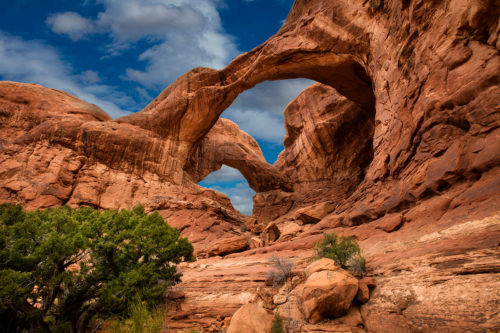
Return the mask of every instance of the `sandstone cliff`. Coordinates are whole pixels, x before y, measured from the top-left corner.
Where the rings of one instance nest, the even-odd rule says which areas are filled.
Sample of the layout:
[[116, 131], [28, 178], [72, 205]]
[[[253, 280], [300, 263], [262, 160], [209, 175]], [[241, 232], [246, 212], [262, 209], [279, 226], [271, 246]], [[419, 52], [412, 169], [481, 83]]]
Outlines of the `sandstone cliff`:
[[[500, 10], [495, 1], [427, 1], [419, 0], [395, 1], [297, 0], [282, 28], [264, 44], [240, 56], [221, 71], [198, 67], [179, 78], [141, 112], [113, 121], [102, 110], [66, 94], [39, 86], [5, 82], [0, 84], [0, 201], [25, 204], [30, 209], [64, 204], [114, 208], [131, 207], [138, 203], [163, 215], [194, 243], [199, 256], [224, 254], [183, 267], [185, 298], [169, 316], [171, 329], [198, 326], [216, 331], [243, 303], [259, 299], [268, 269], [267, 259], [271, 254], [292, 257], [297, 270], [304, 269], [313, 244], [326, 232], [356, 235], [368, 260], [369, 274], [375, 278], [377, 286], [369, 302], [358, 306], [358, 323], [327, 321], [313, 324], [302, 321], [304, 332], [333, 331], [496, 331], [500, 326], [498, 312], [500, 281], [499, 243], [500, 235]], [[291, 102], [284, 112], [286, 120], [285, 149], [274, 166], [266, 163], [256, 142], [232, 123], [218, 118], [240, 93], [264, 81], [302, 77], [318, 81]], [[253, 218], [238, 214], [224, 195], [195, 184], [223, 164], [238, 168], [256, 192]], [[274, 237], [266, 236], [266, 225]]]

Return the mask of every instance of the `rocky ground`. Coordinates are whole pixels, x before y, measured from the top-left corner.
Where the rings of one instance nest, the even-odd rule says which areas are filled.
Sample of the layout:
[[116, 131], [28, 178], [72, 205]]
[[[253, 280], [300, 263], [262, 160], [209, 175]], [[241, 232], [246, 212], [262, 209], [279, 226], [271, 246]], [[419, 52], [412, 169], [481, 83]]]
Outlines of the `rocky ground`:
[[[359, 241], [368, 263], [367, 275], [374, 278], [376, 286], [370, 293], [370, 299], [366, 304], [355, 303], [349, 315], [332, 320], [326, 318], [315, 324], [300, 319], [301, 332], [428, 332], [445, 331], [496, 332], [500, 326], [498, 307], [500, 300], [500, 219], [497, 200], [485, 200], [476, 212], [472, 212], [465, 206], [450, 212], [436, 210], [436, 200], [431, 200], [403, 214], [405, 222], [399, 229], [389, 232], [382, 229], [380, 221], [357, 227], [343, 228], [328, 228], [321, 231], [355, 236]], [[274, 296], [280, 291], [266, 286], [267, 273], [273, 268], [268, 259], [273, 255], [288, 258], [294, 261], [293, 274], [303, 279], [305, 267], [311, 263], [313, 244], [321, 239], [322, 235], [316, 232], [305, 232], [289, 240], [260, 248], [230, 255], [199, 260], [182, 268], [184, 274], [183, 283], [177, 287], [185, 293], [185, 297], [178, 303], [178, 309], [169, 316], [168, 327], [175, 332], [194, 327], [200, 327], [215, 332], [222, 327], [228, 327], [228, 319], [241, 306], [249, 302], [266, 304], [266, 299], [259, 296], [267, 292]], [[303, 316], [296, 306], [292, 304], [291, 316], [298, 319]], [[288, 307], [287, 303], [279, 305], [284, 319], [288, 314]], [[406, 220], [407, 216], [421, 215], [418, 219]], [[434, 223], [428, 223], [430, 218]]]

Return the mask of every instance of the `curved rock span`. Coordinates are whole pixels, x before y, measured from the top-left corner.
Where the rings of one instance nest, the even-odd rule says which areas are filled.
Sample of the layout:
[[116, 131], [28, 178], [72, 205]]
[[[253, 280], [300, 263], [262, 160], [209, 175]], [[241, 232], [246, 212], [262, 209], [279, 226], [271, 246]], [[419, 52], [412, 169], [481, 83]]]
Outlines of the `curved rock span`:
[[[169, 328], [178, 329], [196, 326], [208, 331], [222, 328], [237, 309], [245, 303], [264, 303], [275, 296], [292, 310], [298, 301], [277, 291], [264, 289], [270, 254], [293, 257], [299, 280], [313, 246], [324, 231], [357, 236], [368, 259], [368, 272], [377, 284], [367, 303], [355, 303], [341, 319], [328, 319], [315, 314], [313, 323], [297, 314], [303, 331], [444, 331], [449, 330], [494, 331], [500, 327], [498, 312], [499, 296], [500, 126], [500, 9], [494, 0], [423, 1], [297, 0], [282, 28], [264, 44], [238, 57], [222, 70], [198, 68], [183, 75], [140, 112], [114, 121], [98, 108], [62, 92], [35, 85], [0, 82], [0, 202], [22, 203], [31, 209], [61, 205], [88, 205], [107, 209], [130, 208], [141, 202], [149, 211], [158, 211], [194, 243], [199, 257], [214, 256], [184, 267], [185, 298], [170, 315]], [[240, 93], [264, 81], [305, 77], [317, 81], [286, 107], [284, 150], [274, 165], [267, 164], [256, 141], [230, 121], [219, 117]], [[252, 217], [238, 213], [225, 195], [196, 185], [224, 164], [238, 169], [256, 192]]]

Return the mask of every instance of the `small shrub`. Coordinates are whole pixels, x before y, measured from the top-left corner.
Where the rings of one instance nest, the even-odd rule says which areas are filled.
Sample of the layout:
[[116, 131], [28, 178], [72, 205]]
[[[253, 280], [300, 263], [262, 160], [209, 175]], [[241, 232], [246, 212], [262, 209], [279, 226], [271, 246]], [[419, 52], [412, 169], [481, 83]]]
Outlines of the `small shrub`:
[[161, 308], [154, 308], [150, 310], [144, 302], [137, 300], [131, 307], [130, 315], [132, 323], [132, 333], [156, 333], [161, 330], [164, 318], [164, 314]]
[[352, 262], [356, 265], [356, 269], [364, 269], [367, 261], [362, 257], [360, 248], [355, 238], [351, 236], [342, 236], [339, 240], [336, 234], [332, 233], [333, 234], [324, 234], [324, 239], [319, 243], [315, 247], [316, 256], [319, 258], [328, 258], [334, 260], [336, 264], [345, 269], [349, 267], [350, 259], [355, 260]]
[[[137, 298], [135, 302], [130, 307], [128, 315], [130, 319], [122, 320], [116, 320], [111, 328], [111, 332], [116, 333], [157, 333], [161, 331], [163, 324], [166, 310], [162, 307], [154, 307], [150, 310], [146, 303]], [[103, 330], [103, 333], [110, 331], [108, 330]]]
[[280, 286], [286, 283], [286, 281], [290, 278], [293, 265], [293, 261], [287, 258], [277, 256], [273, 256], [268, 260], [272, 265], [273, 269], [268, 272], [268, 279], [272, 279], [274, 286]]
[[279, 316], [279, 312], [275, 312], [274, 317], [273, 325], [272, 328], [271, 333], [284, 333], [283, 326], [283, 321], [280, 315]]
[[366, 260], [363, 256], [359, 255], [356, 255], [351, 257], [348, 261], [348, 266], [350, 270], [359, 275], [363, 276], [363, 274], [366, 269]]

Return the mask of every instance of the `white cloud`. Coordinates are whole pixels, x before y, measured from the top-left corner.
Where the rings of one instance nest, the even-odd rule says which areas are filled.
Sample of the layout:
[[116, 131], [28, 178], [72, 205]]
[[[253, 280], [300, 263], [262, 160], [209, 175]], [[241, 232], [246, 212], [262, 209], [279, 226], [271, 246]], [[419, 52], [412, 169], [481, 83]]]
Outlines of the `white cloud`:
[[256, 193], [249, 186], [247, 181], [238, 170], [224, 165], [218, 171], [213, 172], [200, 183], [200, 186], [202, 186], [216, 190], [225, 194], [229, 197], [234, 208], [244, 214], [251, 215], [253, 206], [253, 197]]
[[291, 79], [293, 80], [270, 81], [264, 82], [256, 86], [252, 89], [246, 91], [239, 95], [230, 108], [241, 109], [252, 109], [265, 111], [277, 115], [282, 115], [285, 107], [305, 89], [315, 82], [307, 79]]
[[221, 116], [230, 119], [239, 125], [240, 128], [255, 138], [271, 143], [281, 143], [285, 135], [284, 120], [283, 112], [287, 105], [306, 88], [315, 82], [304, 79], [299, 79], [295, 80], [289, 80], [265, 82], [248, 91], [243, 92], [235, 101]]
[[50, 15], [46, 21], [47, 25], [51, 28], [53, 32], [60, 34], [68, 35], [68, 37], [74, 41], [82, 39], [86, 36], [95, 32], [95, 27], [92, 21], [81, 16], [77, 13], [73, 12], [65, 12]]
[[85, 70], [87, 71], [83, 71], [80, 75], [80, 77], [83, 83], [89, 84], [93, 84], [98, 82], [102, 80], [101, 79], [98, 72], [90, 70]]
[[225, 165], [222, 165], [221, 169], [213, 172], [206, 177], [202, 182], [202, 183], [206, 185], [219, 183], [239, 181], [245, 181], [245, 179], [242, 175], [238, 170]]
[[270, 112], [248, 109], [235, 109], [233, 108], [225, 112], [222, 117], [227, 118], [233, 121], [244, 131], [248, 133], [254, 138], [273, 143], [278, 143], [282, 142], [285, 135], [284, 118], [270, 113]]
[[219, 185], [213, 186], [206, 186], [223, 193], [227, 195], [231, 201], [233, 207], [239, 211], [244, 214], [251, 215], [253, 207], [253, 197], [256, 193], [247, 185], [249, 184], [245, 182], [241, 182], [232, 187], [220, 186]]
[[[209, 67], [219, 69], [227, 65], [230, 60], [238, 54], [237, 48], [231, 36], [224, 31], [217, 8], [222, 2], [218, 0], [97, 0], [103, 7], [103, 11], [99, 12], [95, 18], [84, 18], [75, 13], [67, 13], [53, 14], [47, 19], [47, 23], [55, 33], [64, 34], [75, 40], [80, 39], [91, 33], [104, 33], [109, 35], [113, 41], [107, 46], [108, 56], [115, 56], [127, 49], [133, 47], [138, 40], [146, 40], [150, 45], [137, 59], [145, 64], [140, 68], [134, 67], [127, 68], [123, 78], [138, 82], [150, 89], [159, 90], [164, 88], [180, 76], [195, 67]], [[74, 26], [68, 24], [70, 18], [74, 18], [79, 23]]]
[[72, 67], [62, 61], [60, 56], [56, 50], [44, 44], [37, 41], [27, 41], [15, 36], [8, 35], [0, 31], [0, 77], [4, 80], [9, 80], [21, 82], [36, 83], [52, 88], [63, 90], [89, 103], [96, 104], [113, 117], [118, 117], [129, 113], [118, 105], [136, 105], [133, 101], [124, 94], [118, 91], [113, 87], [105, 85], [86, 85], [85, 78], [93, 75], [85, 72], [78, 74], [72, 74]]
[[184, 31], [189, 30], [197, 31], [204, 26], [205, 17], [191, 5], [184, 4], [179, 1], [165, 0], [147, 0], [143, 1], [133, 0], [102, 0], [100, 1], [105, 7], [105, 11], [99, 13], [95, 24], [103, 29], [110, 31], [113, 37], [122, 41], [135, 41], [148, 36], [162, 36], [176, 30]]
[[[162, 0], [161, 3], [175, 3], [185, 10], [178, 15], [184, 14], [179, 19], [179, 24], [166, 26], [155, 37], [161, 41], [148, 49], [139, 56], [139, 60], [145, 62], [145, 69], [130, 68], [126, 69], [126, 78], [138, 82], [151, 89], [162, 89], [186, 72], [195, 67], [208, 67], [218, 69], [225, 67], [238, 53], [237, 48], [231, 36], [223, 30], [216, 4], [212, 1], [206, 0], [194, 0], [186, 1]], [[181, 21], [190, 22], [190, 25], [180, 25]], [[200, 16], [195, 16], [195, 12]], [[108, 2], [113, 0], [105, 0]]]
[[237, 210], [244, 214], [251, 215], [253, 207], [253, 197], [255, 193], [248, 185], [248, 183], [240, 183], [236, 185], [236, 187], [229, 189], [225, 190], [233, 205]]

